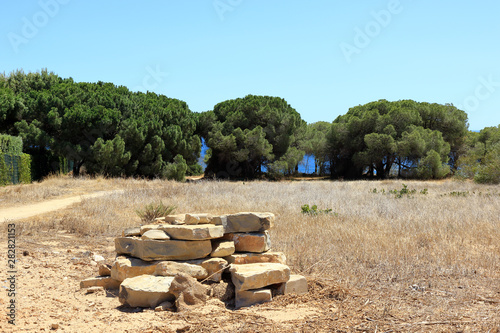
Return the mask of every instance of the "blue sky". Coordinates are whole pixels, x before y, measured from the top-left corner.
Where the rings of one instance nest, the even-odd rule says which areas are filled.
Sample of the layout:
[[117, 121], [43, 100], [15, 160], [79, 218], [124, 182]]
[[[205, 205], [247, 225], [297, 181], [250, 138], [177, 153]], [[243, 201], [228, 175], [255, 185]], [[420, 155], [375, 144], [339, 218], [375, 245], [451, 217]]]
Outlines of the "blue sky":
[[0, 72], [8, 73], [14, 70], [36, 71], [45, 68], [61, 76], [88, 82], [104, 81], [126, 86], [132, 90], [151, 91], [186, 101], [192, 111], [209, 111], [219, 102], [252, 94], [278, 96], [286, 99], [307, 122], [332, 121], [353, 106], [380, 99], [395, 100], [405, 99], [441, 103], [452, 103], [468, 113], [470, 129], [475, 130], [500, 124], [500, 19], [500, 2], [489, 0], [475, 2], [443, 0], [438, 2], [426, 0], [341, 1], [255, 0], [202, 0], [110, 1], [43, 0], [39, 1], [3, 1], [0, 23]]

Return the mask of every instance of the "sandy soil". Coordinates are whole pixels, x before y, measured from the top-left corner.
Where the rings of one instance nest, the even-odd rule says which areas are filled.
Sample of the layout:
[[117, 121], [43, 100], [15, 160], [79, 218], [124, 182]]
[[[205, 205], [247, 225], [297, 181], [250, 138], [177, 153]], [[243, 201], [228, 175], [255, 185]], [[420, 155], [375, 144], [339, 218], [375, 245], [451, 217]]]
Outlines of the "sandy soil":
[[[78, 285], [82, 279], [97, 275], [97, 264], [91, 260], [91, 254], [101, 254], [110, 264], [115, 256], [112, 238], [84, 238], [63, 232], [16, 236], [16, 311], [15, 326], [8, 324], [7, 309], [10, 299], [7, 294], [10, 285], [8, 272], [2, 268], [0, 287], [0, 305], [2, 309], [0, 321], [0, 332], [30, 332], [51, 331], [74, 332], [496, 332], [500, 332], [500, 272], [493, 277], [474, 273], [453, 280], [448, 276], [436, 276], [431, 280], [409, 286], [408, 281], [388, 280], [372, 280], [368, 277], [362, 290], [341, 284], [342, 276], [336, 281], [308, 277], [310, 293], [300, 296], [290, 295], [277, 297], [271, 302], [236, 311], [226, 307], [220, 301], [213, 299], [204, 307], [188, 312], [156, 312], [150, 309], [124, 307], [119, 303], [116, 290], [87, 295]], [[7, 230], [2, 228], [0, 251], [0, 260], [7, 265]], [[31, 214], [35, 212], [32, 207], [20, 210]], [[41, 207], [55, 209], [46, 201]]]

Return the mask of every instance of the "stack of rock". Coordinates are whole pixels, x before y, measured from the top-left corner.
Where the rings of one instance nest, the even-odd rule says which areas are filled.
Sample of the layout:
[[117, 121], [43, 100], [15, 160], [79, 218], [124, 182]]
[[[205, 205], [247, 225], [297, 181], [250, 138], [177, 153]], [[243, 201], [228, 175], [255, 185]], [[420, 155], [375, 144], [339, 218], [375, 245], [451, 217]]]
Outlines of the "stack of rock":
[[[234, 283], [235, 309], [271, 300], [273, 295], [294, 293], [299, 294], [307, 292], [307, 283], [305, 278], [299, 275], [291, 275], [284, 253], [271, 251], [271, 243], [268, 231], [273, 225], [275, 217], [272, 213], [243, 213], [214, 216], [207, 214], [189, 214], [171, 215], [158, 219], [154, 223], [124, 230], [122, 236], [115, 239], [117, 257], [110, 270], [109, 276], [82, 281], [81, 286], [86, 287], [99, 285], [107, 288], [120, 287], [119, 298], [121, 303], [134, 307], [156, 307], [160, 304], [169, 304], [175, 300], [179, 311], [179, 298], [187, 299], [204, 298], [203, 291], [192, 292], [200, 282], [220, 283], [224, 272], [230, 272], [230, 282]], [[191, 289], [184, 296], [182, 288]]]

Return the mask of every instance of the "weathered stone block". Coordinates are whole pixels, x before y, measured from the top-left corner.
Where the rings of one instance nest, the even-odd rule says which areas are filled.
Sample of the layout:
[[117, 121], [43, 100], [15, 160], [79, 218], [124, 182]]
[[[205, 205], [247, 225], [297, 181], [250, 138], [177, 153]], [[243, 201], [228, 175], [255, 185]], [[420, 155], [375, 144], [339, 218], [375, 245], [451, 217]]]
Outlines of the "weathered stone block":
[[213, 217], [211, 214], [207, 214], [203, 213], [205, 214], [185, 214], [185, 223], [188, 225], [207, 224], [211, 224]]
[[212, 243], [212, 251], [210, 255], [212, 257], [225, 257], [230, 255], [234, 253], [235, 251], [235, 245], [233, 241], [225, 240], [213, 240]]
[[270, 289], [258, 289], [256, 290], [244, 290], [236, 291], [235, 304], [235, 308], [238, 309], [242, 307], [247, 307], [252, 305], [270, 301], [272, 300], [272, 294]]
[[124, 254], [139, 258], [146, 261], [163, 260], [186, 260], [203, 258], [211, 254], [212, 248], [210, 240], [193, 241], [173, 240], [166, 240], [162, 241], [158, 240], [143, 240], [135, 238], [122, 237], [115, 239], [115, 246], [117, 254]]
[[228, 265], [226, 260], [222, 258], [209, 258], [205, 259], [191, 260], [186, 262], [188, 263], [202, 266], [207, 271], [208, 275], [208, 280], [217, 282], [221, 281], [222, 274], [225, 269]]
[[181, 312], [193, 307], [201, 306], [205, 304], [207, 299], [207, 287], [199, 282], [194, 278], [188, 275], [183, 273], [178, 273], [174, 278], [171, 284], [170, 288], [170, 292], [174, 295], [176, 299], [175, 303], [178, 312]]
[[157, 229], [153, 229], [147, 231], [142, 234], [141, 239], [145, 239], [162, 240], [169, 240], [170, 238], [165, 232], [165, 231]]
[[282, 283], [288, 281], [290, 277], [290, 269], [287, 265], [272, 263], [254, 263], [256, 264], [236, 265], [232, 264], [229, 269], [232, 281], [237, 291], [255, 289], [257, 289], [274, 284]]
[[299, 295], [304, 294], [308, 292], [308, 288], [307, 281], [305, 277], [300, 275], [290, 275], [290, 279], [286, 282], [282, 283], [276, 290], [276, 294], [280, 295], [295, 294]]
[[126, 237], [139, 236], [141, 235], [141, 228], [139, 227], [134, 227], [125, 229], [124, 230], [122, 233], [122, 237]]
[[166, 301], [172, 301], [176, 298], [170, 291], [171, 284], [175, 277], [166, 277], [146, 275], [142, 275], [136, 277], [125, 279], [120, 286], [119, 296], [119, 300], [122, 304], [126, 304], [132, 307], [149, 307], [154, 308], [159, 304]]
[[185, 215], [187, 214], [176, 214], [174, 215], [168, 215], [164, 217], [162, 221], [163, 221], [166, 223], [176, 225], [180, 225], [185, 224]]
[[101, 276], [99, 277], [93, 278], [89, 278], [81, 281], [80, 284], [80, 288], [86, 288], [98, 286], [107, 289], [118, 289], [120, 285], [120, 281], [118, 281], [114, 279], [109, 276]]
[[211, 239], [220, 238], [224, 235], [224, 230], [222, 226], [217, 226], [210, 224], [202, 224], [198, 225], [162, 225], [158, 228], [164, 231], [173, 239], [182, 240], [207, 240]]
[[180, 262], [168, 261], [162, 261], [156, 266], [155, 275], [160, 276], [174, 276], [180, 273], [186, 274], [198, 280], [202, 280], [208, 277], [208, 273], [206, 269], [199, 265], [192, 264]]
[[234, 242], [236, 252], [252, 252], [261, 253], [269, 250], [271, 246], [271, 241], [268, 233], [269, 232], [265, 231], [261, 233], [229, 233], [224, 235], [223, 239], [230, 240]]
[[280, 252], [273, 252], [269, 251], [262, 253], [235, 253], [223, 258], [228, 261], [229, 264], [241, 264], [262, 263], [275, 263], [286, 264], [286, 257], [284, 253]]
[[149, 225], [144, 225], [140, 227], [140, 231], [141, 235], [148, 231], [153, 230], [155, 230], [159, 228], [160, 224], [147, 224]]
[[[250, 232], [261, 232], [270, 229], [274, 224], [275, 216], [273, 213], [265, 212], [241, 212], [241, 213], [225, 215], [219, 217], [220, 222], [224, 227], [224, 233]], [[218, 219], [216, 222], [219, 223]]]
[[117, 257], [114, 262], [111, 269], [111, 276], [112, 278], [121, 282], [127, 278], [130, 278], [142, 275], [153, 275], [156, 269], [157, 261], [144, 261], [140, 259], [136, 258], [128, 257]]
[[111, 265], [107, 264], [99, 264], [98, 269], [99, 275], [102, 276], [110, 276], [111, 274]]

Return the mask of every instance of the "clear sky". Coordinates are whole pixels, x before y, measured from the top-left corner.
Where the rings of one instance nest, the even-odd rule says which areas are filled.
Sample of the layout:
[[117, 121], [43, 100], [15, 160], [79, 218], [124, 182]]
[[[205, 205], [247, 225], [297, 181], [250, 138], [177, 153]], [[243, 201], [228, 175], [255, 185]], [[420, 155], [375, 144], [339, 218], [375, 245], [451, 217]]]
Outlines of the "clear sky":
[[76, 81], [94, 82], [103, 81], [126, 86], [132, 90], [151, 91], [186, 101], [193, 112], [210, 110], [219, 102], [252, 94], [278, 96], [286, 99], [307, 122], [332, 121], [353, 106], [380, 99], [394, 100], [411, 99], [422, 102], [451, 103], [468, 112], [471, 131], [500, 124], [500, 1], [365, 0], [351, 1], [325, 0], [163, 0], [150, 1], [112, 0], [106, 1], [42, 0], [38, 1], [3, 1], [0, 17], [0, 72], [9, 73], [14, 70], [35, 71], [45, 68], [63, 77], [71, 77]]

